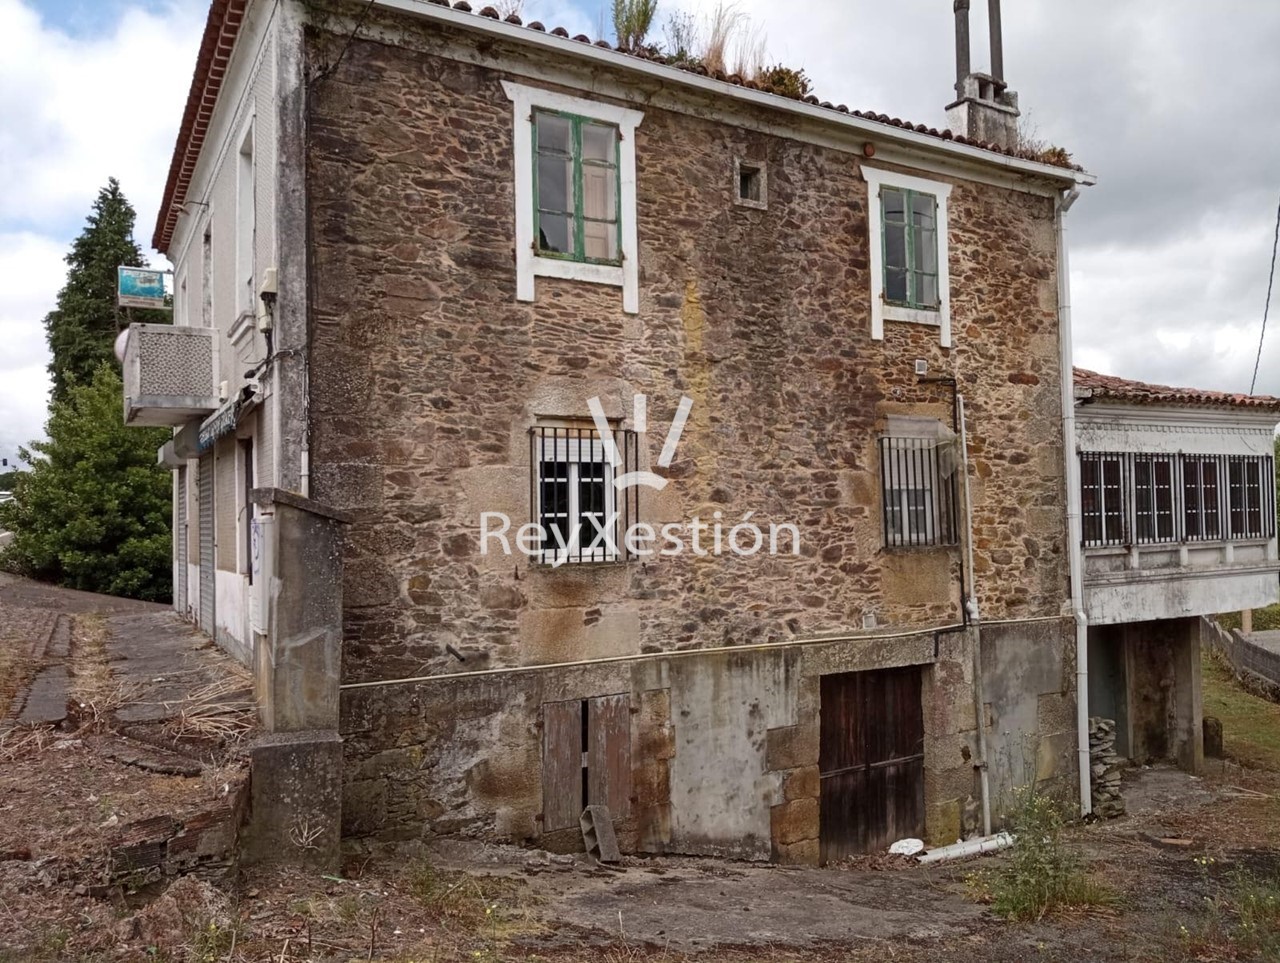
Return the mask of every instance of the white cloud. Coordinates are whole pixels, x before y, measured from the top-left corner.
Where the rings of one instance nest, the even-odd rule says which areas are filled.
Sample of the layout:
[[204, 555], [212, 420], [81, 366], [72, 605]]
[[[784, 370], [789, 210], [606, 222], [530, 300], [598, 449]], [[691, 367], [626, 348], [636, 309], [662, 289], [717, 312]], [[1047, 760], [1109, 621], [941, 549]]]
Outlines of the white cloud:
[[0, 342], [0, 456], [12, 459], [17, 445], [41, 436], [48, 388], [42, 317], [55, 306], [56, 295], [66, 276], [63, 258], [98, 192], [110, 176], [116, 176], [138, 213], [136, 236], [147, 250], [189, 84], [208, 3], [203, 0], [180, 0], [156, 13], [130, 7], [106, 30], [75, 38], [43, 23], [33, 7], [16, 0], [0, 0], [0, 36], [5, 36], [5, 54], [0, 63], [0, 166], [7, 187], [0, 195]]
[[0, 34], [6, 37], [6, 54], [0, 61], [0, 113], [6, 120], [0, 131], [0, 165], [10, 182], [23, 187], [0, 194], [0, 226], [65, 225], [82, 217], [108, 176], [116, 176], [139, 212], [139, 235], [148, 241], [163, 186], [189, 84], [207, 5], [197, 0], [174, 4], [159, 14], [128, 7], [110, 31], [74, 38], [42, 24], [37, 12], [18, 0], [0, 0]]
[[[1005, 72], [1038, 139], [1063, 145], [1100, 180], [1071, 210], [1075, 350], [1080, 362], [1126, 377], [1240, 391], [1249, 389], [1264, 301], [1277, 201], [1280, 148], [1280, 4], [1232, 0], [1209, 4], [1193, 0], [1020, 0], [1003, 10]], [[802, 4], [762, 0], [737, 0], [735, 7], [764, 28], [772, 58], [806, 70], [821, 98], [941, 127], [954, 82], [953, 5], [935, 0], [808, 0]], [[1280, 290], [1257, 387], [1260, 392], [1280, 394]], [[986, 4], [974, 2], [970, 16], [974, 69], [987, 69]], [[663, 6], [706, 13], [715, 0], [673, 0]]]

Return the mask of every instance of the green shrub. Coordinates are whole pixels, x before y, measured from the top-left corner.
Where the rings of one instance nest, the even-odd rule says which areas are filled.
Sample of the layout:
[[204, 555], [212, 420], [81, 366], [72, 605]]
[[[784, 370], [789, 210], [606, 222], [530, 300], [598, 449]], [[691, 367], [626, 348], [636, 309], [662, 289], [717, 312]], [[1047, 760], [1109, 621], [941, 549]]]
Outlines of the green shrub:
[[811, 84], [804, 69], [794, 69], [781, 64], [762, 69], [754, 79], [761, 85], [771, 87], [777, 93], [800, 100], [811, 92]]
[[1068, 806], [1031, 786], [1015, 789], [1010, 821], [1016, 841], [998, 868], [970, 877], [971, 889], [999, 915], [1015, 920], [1038, 920], [1057, 908], [1085, 905], [1112, 905], [1117, 901], [1116, 894], [1084, 872], [1077, 856], [1062, 839], [1062, 832], [1070, 816]]

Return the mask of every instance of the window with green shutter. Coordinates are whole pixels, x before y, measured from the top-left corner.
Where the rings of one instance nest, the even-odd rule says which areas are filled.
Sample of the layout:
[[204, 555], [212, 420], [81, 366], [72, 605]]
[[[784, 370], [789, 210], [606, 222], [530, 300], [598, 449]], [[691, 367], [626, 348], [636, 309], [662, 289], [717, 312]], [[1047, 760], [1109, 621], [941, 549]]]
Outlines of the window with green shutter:
[[937, 310], [939, 306], [937, 200], [934, 195], [901, 188], [883, 186], [881, 190], [882, 238], [884, 253], [884, 300], [888, 303], [921, 310]]
[[545, 110], [534, 111], [534, 227], [538, 255], [588, 263], [619, 264], [621, 260], [619, 173], [619, 127], [580, 116]]

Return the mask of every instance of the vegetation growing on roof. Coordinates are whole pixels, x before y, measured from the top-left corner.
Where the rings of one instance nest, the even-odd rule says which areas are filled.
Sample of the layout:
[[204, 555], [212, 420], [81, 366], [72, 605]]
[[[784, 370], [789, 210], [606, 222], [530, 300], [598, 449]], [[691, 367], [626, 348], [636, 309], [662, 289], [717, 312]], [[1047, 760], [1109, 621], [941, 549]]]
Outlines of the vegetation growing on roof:
[[1070, 153], [1061, 147], [1050, 143], [1039, 135], [1039, 126], [1032, 119], [1031, 112], [1027, 111], [1018, 120], [1018, 141], [1016, 147], [1017, 154], [1025, 159], [1033, 160], [1052, 165], [1069, 168], [1074, 167]]
[[617, 46], [634, 51], [643, 50], [657, 12], [658, 0], [613, 0], [612, 18]]
[[761, 86], [771, 88], [776, 93], [796, 99], [802, 99], [811, 92], [811, 83], [804, 69], [795, 70], [780, 63], [761, 71], [755, 79]]

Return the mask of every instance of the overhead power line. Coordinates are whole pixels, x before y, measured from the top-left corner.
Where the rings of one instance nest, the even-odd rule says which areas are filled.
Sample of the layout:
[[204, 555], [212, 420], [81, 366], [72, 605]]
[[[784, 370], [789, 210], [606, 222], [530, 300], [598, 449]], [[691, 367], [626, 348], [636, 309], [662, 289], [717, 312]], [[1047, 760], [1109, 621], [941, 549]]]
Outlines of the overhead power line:
[[1266, 328], [1275, 273], [1277, 249], [1280, 244], [1280, 205], [1278, 205], [1275, 235], [1273, 239], [1273, 245], [1266, 300], [1257, 354], [1249, 394], [1253, 394], [1256, 386]]

